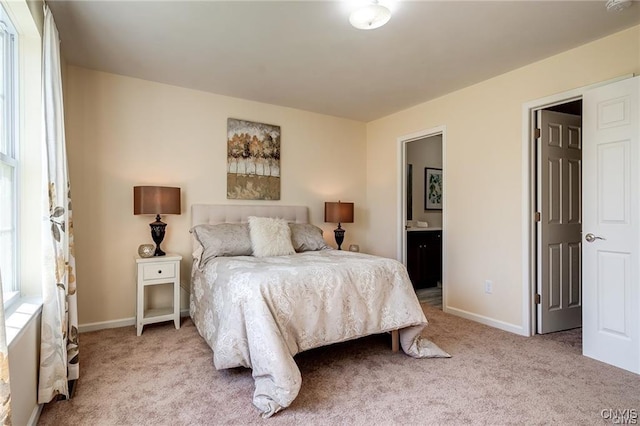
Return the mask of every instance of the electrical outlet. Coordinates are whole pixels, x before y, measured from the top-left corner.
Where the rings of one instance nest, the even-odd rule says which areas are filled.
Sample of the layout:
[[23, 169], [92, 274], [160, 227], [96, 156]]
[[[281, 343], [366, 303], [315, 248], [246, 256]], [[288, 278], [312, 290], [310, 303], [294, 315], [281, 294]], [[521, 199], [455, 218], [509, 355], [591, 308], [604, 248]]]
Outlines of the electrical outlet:
[[488, 294], [492, 294], [492, 288], [493, 284], [492, 281], [488, 280], [485, 280], [484, 287], [485, 293]]

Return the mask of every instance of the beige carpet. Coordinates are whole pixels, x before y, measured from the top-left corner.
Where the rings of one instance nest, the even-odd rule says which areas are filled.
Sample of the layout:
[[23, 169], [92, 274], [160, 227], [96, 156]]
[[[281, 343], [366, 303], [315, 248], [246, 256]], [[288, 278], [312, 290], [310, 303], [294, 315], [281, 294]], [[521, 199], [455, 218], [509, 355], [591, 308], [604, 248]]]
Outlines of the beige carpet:
[[296, 357], [304, 378], [301, 392], [291, 407], [266, 420], [261, 419], [252, 404], [253, 382], [250, 370], [240, 368], [217, 372], [212, 364], [211, 350], [199, 336], [190, 320], [185, 320], [179, 331], [169, 323], [146, 327], [142, 336], [137, 338], [133, 327], [81, 334], [81, 378], [73, 400], [49, 404], [44, 408], [39, 425], [129, 425], [140, 424], [183, 425], [250, 424], [277, 425], [482, 424], [602, 424], [601, 411], [605, 409], [640, 409], [640, 377], [580, 355], [579, 331], [525, 338], [446, 314], [439, 310], [424, 306], [430, 325], [425, 334], [452, 355], [452, 359], [415, 359], [389, 350], [390, 336], [380, 335], [306, 352]]

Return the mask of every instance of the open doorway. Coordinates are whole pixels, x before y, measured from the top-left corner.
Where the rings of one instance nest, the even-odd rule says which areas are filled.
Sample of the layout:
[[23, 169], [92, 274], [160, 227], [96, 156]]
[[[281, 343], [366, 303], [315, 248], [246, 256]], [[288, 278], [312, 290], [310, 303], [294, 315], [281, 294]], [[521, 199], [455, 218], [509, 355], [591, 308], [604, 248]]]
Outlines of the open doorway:
[[443, 233], [444, 181], [443, 177], [444, 129], [440, 128], [400, 138], [401, 175], [400, 226], [400, 245], [399, 254], [407, 269], [414, 288], [418, 297], [421, 302], [442, 309], [444, 300], [443, 289]]
[[534, 232], [535, 249], [534, 254], [536, 293], [535, 297], [536, 335], [580, 328], [582, 324], [582, 255], [581, 242], [582, 222], [581, 201], [582, 177], [582, 99], [567, 102], [535, 110], [535, 130], [533, 138], [535, 165], [532, 169], [534, 188], [535, 223]]
[[634, 372], [640, 372], [640, 342], [638, 304], [634, 302], [640, 280], [638, 275], [640, 260], [640, 227], [634, 219], [638, 217], [640, 193], [635, 171], [639, 170], [640, 125], [638, 109], [640, 94], [640, 77], [624, 76], [607, 81], [597, 83], [523, 104], [523, 198], [522, 202], [523, 246], [523, 330], [528, 336], [537, 333], [537, 259], [536, 184], [533, 170], [536, 166], [535, 145], [536, 115], [539, 110], [576, 100], [582, 100], [582, 140], [581, 223], [583, 235], [581, 241], [581, 292], [582, 324], [581, 343], [583, 355]]

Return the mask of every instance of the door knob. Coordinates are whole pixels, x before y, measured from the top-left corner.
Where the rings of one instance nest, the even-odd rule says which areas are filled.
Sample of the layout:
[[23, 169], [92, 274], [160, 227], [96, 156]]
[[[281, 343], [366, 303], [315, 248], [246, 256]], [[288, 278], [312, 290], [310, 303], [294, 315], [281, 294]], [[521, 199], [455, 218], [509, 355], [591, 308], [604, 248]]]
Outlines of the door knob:
[[589, 233], [585, 236], [586, 241], [590, 243], [595, 241], [596, 240], [605, 240], [605, 238], [598, 236], [593, 235], [595, 234]]

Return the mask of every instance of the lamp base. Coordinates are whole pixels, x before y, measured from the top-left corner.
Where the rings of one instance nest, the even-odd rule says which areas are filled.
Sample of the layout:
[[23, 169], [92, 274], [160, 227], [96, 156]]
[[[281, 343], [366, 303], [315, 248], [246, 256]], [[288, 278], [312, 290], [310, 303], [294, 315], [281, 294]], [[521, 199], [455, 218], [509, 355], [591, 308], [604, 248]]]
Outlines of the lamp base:
[[334, 230], [335, 238], [338, 247], [336, 248], [341, 251], [341, 246], [344, 240], [344, 238], [345, 230], [341, 228], [341, 224], [339, 223], [337, 228]]
[[163, 256], [167, 254], [159, 247], [164, 238], [165, 233], [166, 223], [162, 222], [160, 215], [156, 215], [156, 221], [151, 223], [150, 224], [152, 238], [156, 245], [154, 256]]

